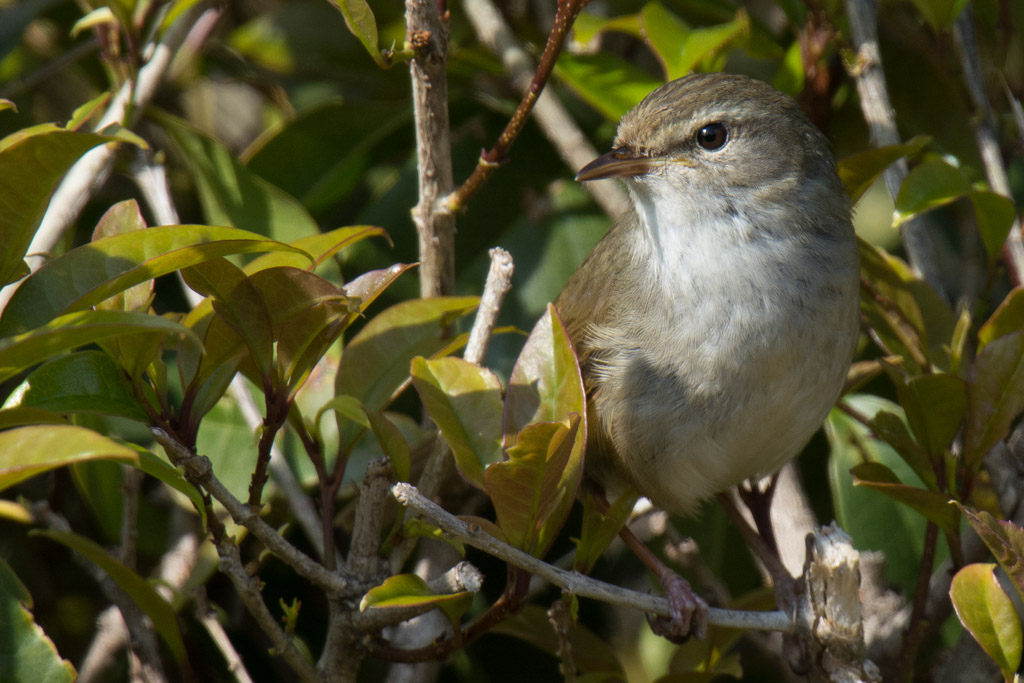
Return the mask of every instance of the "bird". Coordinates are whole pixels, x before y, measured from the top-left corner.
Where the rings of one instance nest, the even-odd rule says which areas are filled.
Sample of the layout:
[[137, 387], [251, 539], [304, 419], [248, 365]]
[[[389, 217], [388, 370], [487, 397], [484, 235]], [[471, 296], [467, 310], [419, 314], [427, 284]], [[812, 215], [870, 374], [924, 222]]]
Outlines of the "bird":
[[[692, 516], [700, 502], [747, 479], [773, 473], [805, 446], [838, 398], [859, 338], [859, 264], [850, 206], [827, 141], [793, 99], [765, 83], [739, 74], [701, 73], [674, 80], [654, 90], [620, 120], [612, 150], [580, 169], [577, 181], [617, 178], [624, 181], [631, 203], [571, 276], [554, 303], [578, 357], [586, 394], [588, 427], [584, 477], [610, 493], [632, 489], [669, 513]], [[706, 630], [706, 606], [679, 576], [676, 586], [665, 586], [673, 608], [671, 635], [685, 637], [691, 629]]]

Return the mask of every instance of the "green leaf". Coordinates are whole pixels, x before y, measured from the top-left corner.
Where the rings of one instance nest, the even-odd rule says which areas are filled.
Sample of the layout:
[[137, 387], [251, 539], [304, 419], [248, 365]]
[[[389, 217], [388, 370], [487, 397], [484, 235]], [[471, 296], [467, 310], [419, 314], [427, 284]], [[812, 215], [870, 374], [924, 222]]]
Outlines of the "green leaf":
[[641, 32], [645, 41], [662, 64], [667, 82], [687, 74], [689, 70], [684, 65], [684, 46], [690, 29], [685, 22], [658, 2], [648, 2], [642, 9], [639, 15]]
[[941, 458], [958, 432], [967, 406], [966, 385], [960, 378], [947, 373], [936, 373], [911, 377], [906, 371], [883, 360], [882, 365], [894, 383], [911, 428], [919, 443], [932, 458]]
[[85, 428], [71, 425], [41, 425], [21, 427], [0, 433], [0, 491], [43, 472], [76, 462], [95, 459], [109, 459], [136, 465], [139, 460], [138, 453], [133, 449]]
[[365, 414], [382, 450], [390, 461], [395, 472], [395, 476], [398, 481], [409, 481], [411, 477], [411, 456], [408, 444], [398, 427], [382, 412], [376, 411], [369, 411], [363, 408]]
[[896, 201], [897, 225], [916, 215], [948, 204], [966, 195], [971, 189], [969, 181], [962, 171], [943, 161], [929, 159], [910, 171], [902, 183]]
[[581, 468], [580, 458], [572, 459], [573, 451], [582, 444], [584, 435], [579, 414], [571, 414], [566, 422], [532, 424], [523, 429], [513, 446], [507, 449], [508, 460], [490, 465], [484, 472], [486, 490], [490, 494], [499, 526], [510, 544], [538, 557], [543, 557], [560, 530], [575, 499]]
[[996, 338], [979, 351], [968, 380], [968, 404], [964, 451], [965, 464], [972, 470], [980, 465], [982, 459], [1008, 432], [1011, 424], [1024, 410], [1024, 332], [1016, 332]]
[[972, 564], [962, 568], [953, 578], [949, 594], [955, 610], [961, 622], [1000, 669], [1006, 681], [1013, 681], [1020, 663], [1022, 644], [1022, 634], [1020, 620], [1012, 602], [1001, 587], [994, 573], [995, 564]]
[[978, 331], [978, 352], [987, 344], [996, 339], [1012, 333], [1024, 330], [1024, 286], [1018, 286], [1012, 290], [1002, 301], [994, 312]]
[[452, 450], [458, 470], [467, 481], [481, 489], [485, 488], [484, 469], [502, 459], [502, 404], [501, 385], [496, 375], [491, 371], [459, 358], [449, 357], [430, 361], [418, 356], [411, 361], [412, 380], [428, 413], [437, 425]]
[[989, 261], [993, 263], [1000, 257], [1004, 245], [1017, 215], [1014, 202], [1009, 198], [993, 192], [978, 190], [974, 190], [968, 194], [974, 209], [979, 231], [987, 252]]
[[959, 516], [955, 508], [949, 504], [949, 495], [904, 484], [899, 479], [887, 466], [878, 462], [866, 462], [851, 468], [851, 474], [855, 477], [854, 484], [880, 492], [901, 503], [908, 506], [939, 526], [946, 534], [953, 535], [957, 533], [959, 522]]
[[616, 499], [606, 513], [600, 512], [590, 491], [586, 491], [583, 496], [583, 518], [580, 538], [576, 542], [576, 552], [573, 565], [574, 569], [583, 574], [589, 574], [599, 557], [616, 537], [632, 511], [639, 496], [635, 491], [627, 490]]
[[619, 121], [624, 114], [635, 106], [649, 93], [663, 83], [630, 62], [606, 52], [589, 55], [575, 55], [562, 51], [557, 60], [554, 74], [579, 96], [610, 121]]
[[115, 336], [155, 332], [190, 335], [191, 331], [178, 323], [158, 316], [136, 313], [105, 311], [80, 311], [61, 316], [32, 331], [4, 340], [0, 344], [0, 380], [7, 379], [22, 370], [42, 362], [56, 355], [84, 345]]
[[167, 645], [177, 661], [182, 662], [185, 658], [185, 649], [173, 608], [153, 587], [150, 583], [119, 561], [114, 558], [95, 542], [76, 533], [53, 530], [32, 530], [29, 535], [46, 538], [62, 544], [80, 554], [103, 570], [139, 607], [151, 620], [155, 629]]
[[[357, 397], [369, 410], [378, 411], [386, 407], [408, 383], [411, 359], [417, 356], [432, 357], [448, 348], [447, 330], [455, 320], [475, 310], [479, 302], [479, 297], [442, 297], [405, 301], [388, 308], [372, 318], [352, 339], [345, 347], [336, 379], [336, 394], [347, 394]], [[350, 444], [356, 432], [351, 426], [342, 429], [343, 443]]]
[[1012, 581], [1019, 595], [1024, 599], [1024, 529], [1010, 521], [997, 520], [990, 513], [983, 511], [975, 512], [966, 508], [958, 502], [953, 503], [962, 511], [972, 528], [987, 546], [1003, 570]]
[[[147, 226], [137, 202], [132, 199], [115, 204], [103, 215], [94, 230], [91, 241], [96, 241], [105, 237], [145, 229]], [[104, 310], [119, 310], [144, 312], [148, 309], [153, 296], [154, 280], [150, 279], [123, 291], [96, 306]]]
[[[250, 275], [267, 268], [289, 266], [302, 269], [314, 270], [340, 251], [369, 237], [380, 236], [387, 237], [387, 233], [382, 228], [370, 226], [350, 226], [297, 239], [289, 244], [300, 251], [296, 253], [280, 251], [270, 252], [257, 257], [245, 265], [242, 269]], [[307, 256], [312, 257], [312, 264]]]
[[83, 351], [47, 362], [32, 372], [14, 393], [21, 398], [18, 405], [43, 409], [56, 413], [87, 413], [119, 416], [147, 423], [148, 418], [132, 394], [123, 374], [114, 361], [106, 354], [100, 351]]
[[952, 28], [953, 23], [959, 14], [967, 4], [969, 0], [911, 0], [918, 10], [936, 31], [946, 31]]
[[905, 365], [912, 374], [921, 374], [932, 365], [946, 371], [950, 365], [949, 342], [956, 326], [956, 318], [949, 307], [930, 286], [918, 277], [906, 263], [858, 238], [862, 274], [871, 287], [861, 286], [861, 311], [871, 327], [893, 353], [903, 356]]
[[231, 152], [218, 142], [199, 133], [183, 121], [164, 113], [159, 113], [156, 117], [171, 138], [182, 150], [193, 176], [207, 222], [214, 225], [224, 225], [243, 228], [283, 242], [287, 242], [319, 233], [318, 225], [299, 201], [242, 166]]
[[412, 268], [416, 265], [399, 263], [384, 269], [375, 270], [366, 272], [344, 285], [345, 294], [359, 301], [359, 310], [364, 311], [389, 286], [406, 271]]
[[927, 453], [914, 439], [911, 435], [903, 418], [892, 412], [885, 410], [879, 410], [868, 422], [870, 428], [877, 436], [893, 448], [931, 490], [938, 490], [935, 470]]
[[59, 180], [81, 156], [94, 147], [118, 140], [115, 136], [69, 131], [50, 124], [21, 130], [0, 141], [0, 178], [4, 178], [4, 190], [0, 199], [0, 244], [5, 245], [0, 252], [0, 286], [16, 280], [29, 272], [22, 260], [48, 205], [50, 197]]
[[[868, 428], [837, 408], [832, 410], [825, 424], [825, 432], [831, 447], [828, 465], [829, 482], [837, 521], [854, 539], [858, 550], [882, 550], [886, 556], [886, 578], [910, 594], [916, 584], [925, 534], [926, 520], [911, 508], [888, 497], [854, 484], [850, 469], [865, 462], [880, 462], [895, 474], [899, 480], [909, 485], [922, 485], [911, 467], [886, 443], [876, 437]], [[902, 417], [902, 409], [895, 403], [870, 395], [847, 394], [842, 400], [870, 420], [884, 410]], [[940, 556], [947, 552], [945, 544], [940, 544], [938, 551]]]
[[378, 32], [373, 12], [366, 0], [330, 0], [332, 4], [340, 10], [351, 33], [358, 38], [377, 65], [383, 68], [387, 66], [378, 48]]
[[156, 227], [115, 235], [78, 247], [47, 263], [23, 283], [9, 303], [0, 322], [0, 335], [7, 336], [37, 327], [63, 313], [85, 309], [135, 285], [185, 267], [230, 254], [280, 250], [304, 254], [300, 249], [268, 239], [257, 234], [233, 228], [193, 225]]
[[6, 561], [0, 556], [0, 642], [4, 643], [4, 653], [0, 660], [0, 681], [38, 681], [48, 683], [72, 683], [76, 677], [75, 669], [69, 661], [62, 659], [53, 642], [35, 621], [30, 610], [33, 604], [31, 595]]
[[859, 200], [868, 189], [886, 170], [891, 164], [904, 157], [913, 157], [931, 143], [932, 137], [920, 134], [905, 143], [879, 147], [856, 153], [844, 158], [838, 162], [838, 170], [840, 178], [852, 202]]
[[425, 581], [415, 574], [401, 574], [390, 577], [379, 586], [371, 589], [364, 595], [360, 603], [360, 612], [372, 608], [378, 609], [401, 608], [430, 605], [438, 608], [450, 619], [453, 625], [457, 627], [461, 616], [471, 605], [473, 592], [461, 592], [450, 594], [438, 594], [431, 590]]
[[579, 45], [584, 46], [591, 42], [595, 37], [605, 32], [612, 31], [619, 32], [637, 38], [642, 38], [639, 14], [630, 14], [609, 19], [605, 17], [582, 11], [573, 25], [572, 38], [573, 42]]
[[262, 387], [271, 386], [274, 335], [267, 304], [255, 286], [242, 270], [225, 259], [217, 258], [182, 269], [182, 276], [187, 284], [198, 293], [210, 298], [215, 312], [244, 342], [260, 374]]
[[509, 379], [505, 403], [505, 446], [511, 446], [518, 433], [530, 424], [538, 422], [561, 422], [571, 414], [585, 415], [585, 399], [582, 379], [576, 357], [565, 329], [553, 306], [549, 304], [546, 313], [539, 319], [524, 345]]

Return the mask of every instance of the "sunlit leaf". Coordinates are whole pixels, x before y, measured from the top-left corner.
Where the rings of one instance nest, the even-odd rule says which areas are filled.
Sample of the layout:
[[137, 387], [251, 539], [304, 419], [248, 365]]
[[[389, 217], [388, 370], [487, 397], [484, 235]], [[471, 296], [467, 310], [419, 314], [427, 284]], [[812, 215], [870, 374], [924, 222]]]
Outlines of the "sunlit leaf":
[[425, 407], [451, 448], [459, 471], [465, 479], [478, 488], [484, 489], [484, 470], [490, 465], [502, 459], [502, 401], [500, 380], [491, 371], [459, 358], [452, 357], [430, 360], [419, 357], [412, 360], [411, 373], [413, 383], [419, 393]]
[[112, 136], [70, 131], [48, 124], [21, 130], [0, 141], [0, 178], [4, 178], [4, 190], [0, 195], [0, 244], [4, 245], [0, 253], [0, 286], [16, 280], [29, 272], [22, 259], [42, 218], [56, 184], [68, 169], [86, 152], [96, 146], [118, 139]]
[[1022, 644], [1021, 623], [1013, 604], [1000, 585], [994, 573], [995, 564], [971, 564], [959, 570], [953, 578], [949, 593], [955, 610], [961, 622], [1000, 669], [1006, 681], [1012, 681], [1020, 664]]
[[580, 461], [572, 458], [574, 450], [582, 441], [580, 414], [572, 414], [565, 423], [534, 423], [523, 429], [513, 446], [507, 449], [508, 460], [490, 465], [484, 472], [484, 480], [494, 506], [499, 525], [510, 544], [542, 558], [562, 526], [575, 497], [579, 479]]
[[61, 657], [53, 642], [35, 621], [31, 611], [33, 604], [32, 597], [5, 559], [0, 558], [0, 640], [5, 643], [4, 656], [0, 658], [0, 681], [44, 681], [48, 683], [72, 683], [76, 678], [76, 672], [71, 663]]
[[63, 313], [85, 309], [135, 285], [185, 267], [230, 254], [280, 250], [302, 254], [301, 250], [254, 233], [233, 228], [195, 225], [153, 227], [112, 236], [76, 248], [47, 263], [23, 283], [9, 303], [0, 322], [0, 335], [7, 336], [32, 329]]
[[855, 478], [855, 485], [866, 487], [884, 494], [903, 504], [908, 506], [939, 526], [946, 534], [956, 534], [959, 522], [959, 517], [955, 508], [949, 504], [949, 495], [904, 484], [898, 478], [887, 466], [878, 462], [867, 462], [851, 468], [851, 472]]
[[138, 453], [133, 449], [85, 428], [71, 425], [40, 425], [21, 427], [0, 433], [0, 490], [6, 488], [50, 469], [89, 459], [108, 459], [137, 464], [139, 459]]
[[414, 574], [399, 574], [388, 578], [383, 584], [369, 590], [363, 597], [360, 603], [360, 611], [371, 609], [403, 608], [429, 605], [441, 609], [456, 627], [461, 616], [471, 605], [473, 594], [469, 592], [462, 592], [450, 594], [435, 594], [423, 579]]
[[136, 313], [108, 311], [80, 311], [61, 316], [36, 329], [0, 342], [0, 380], [8, 378], [23, 369], [33, 366], [61, 353], [81, 346], [114, 336], [155, 332], [190, 335], [192, 331], [173, 321], [159, 316]]
[[[448, 347], [447, 331], [455, 320], [475, 310], [480, 300], [476, 297], [443, 297], [431, 299], [417, 299], [399, 303], [374, 316], [347, 344], [343, 353], [336, 380], [336, 393], [355, 396], [370, 410], [380, 410], [386, 407], [409, 380], [410, 361], [416, 356], [433, 357]], [[343, 430], [344, 443], [349, 443], [356, 433], [350, 427]]]
[[[147, 226], [136, 200], [130, 199], [116, 204], [104, 213], [93, 232], [92, 241], [96, 241], [105, 237], [145, 229]], [[147, 310], [152, 299], [155, 282], [151, 279], [116, 294], [110, 299], [99, 303], [96, 307], [106, 310], [121, 310], [143, 312]]]
[[901, 158], [915, 156], [931, 142], [931, 136], [919, 135], [905, 143], [879, 147], [855, 153], [838, 161], [838, 173], [852, 202], [856, 202], [867, 190], [886, 170], [892, 164]]
[[950, 203], [967, 194], [971, 189], [969, 181], [962, 171], [943, 161], [937, 160], [930, 160], [924, 162], [910, 171], [903, 182], [896, 199], [897, 222], [902, 222], [916, 215]]
[[358, 38], [377, 65], [383, 67], [387, 66], [378, 48], [378, 32], [373, 12], [366, 0], [330, 0], [341, 12], [351, 33]]
[[998, 520], [986, 511], [973, 511], [956, 502], [956, 506], [962, 511], [972, 528], [984, 542], [1003, 570], [1012, 581], [1019, 595], [1024, 599], [1024, 529], [1010, 521]]
[[93, 541], [76, 533], [62, 531], [41, 529], [30, 532], [31, 535], [46, 538], [57, 542], [77, 552], [104, 571], [135, 603], [148, 616], [157, 632], [165, 642], [175, 658], [180, 662], [185, 660], [185, 649], [174, 611], [170, 604], [156, 591], [150, 583], [108, 553], [100, 546]]
[[[381, 228], [370, 226], [349, 226], [297, 239], [289, 244], [303, 253], [296, 253], [281, 251], [269, 252], [257, 257], [245, 265], [242, 270], [251, 275], [258, 271], [274, 267], [289, 266], [302, 269], [313, 270], [345, 248], [351, 246], [368, 237], [380, 236], [387, 237], [387, 233]], [[313, 258], [312, 264], [306, 254]]]
[[15, 392], [20, 395], [20, 406], [41, 408], [56, 413], [90, 413], [120, 416], [143, 422], [147, 421], [147, 415], [139, 406], [119, 368], [107, 354], [99, 351], [83, 351], [47, 362], [32, 372]]
[[610, 121], [617, 121], [648, 94], [663, 83], [632, 63], [605, 51], [592, 55], [574, 55], [563, 51], [559, 56], [554, 73], [579, 96]]

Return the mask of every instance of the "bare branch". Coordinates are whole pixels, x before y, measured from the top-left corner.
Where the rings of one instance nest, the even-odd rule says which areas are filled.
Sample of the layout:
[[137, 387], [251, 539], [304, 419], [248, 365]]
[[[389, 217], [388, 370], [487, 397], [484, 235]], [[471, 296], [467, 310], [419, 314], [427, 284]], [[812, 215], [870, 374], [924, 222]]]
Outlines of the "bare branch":
[[505, 296], [511, 287], [511, 280], [514, 270], [512, 257], [506, 250], [496, 247], [489, 251], [491, 262], [482, 297], [464, 354], [466, 360], [479, 365], [482, 361]]
[[[900, 140], [885, 80], [879, 47], [874, 0], [846, 0], [847, 13], [850, 23], [852, 42], [857, 54], [858, 61], [853, 74], [865, 120], [868, 124], [872, 142], [877, 146], [897, 144]], [[902, 239], [912, 266], [938, 294], [946, 296], [939, 271], [934, 246], [927, 226], [921, 218], [916, 218], [902, 224], [900, 229]], [[900, 159], [886, 170], [885, 180], [891, 196], [895, 199], [908, 170], [906, 159]]]
[[407, 43], [415, 50], [416, 55], [410, 63], [417, 145], [419, 184], [419, 201], [412, 213], [419, 237], [421, 297], [430, 297], [452, 294], [455, 282], [454, 251], [455, 216], [443, 208], [441, 202], [454, 188], [451, 160], [446, 63], [448, 43], [448, 29], [446, 20], [440, 16], [435, 0], [406, 0]]
[[[447, 534], [460, 541], [478, 548], [515, 566], [542, 577], [568, 593], [663, 616], [669, 615], [669, 603], [665, 598], [626, 589], [587, 577], [576, 572], [560, 569], [544, 562], [495, 538], [479, 528], [462, 521], [425, 497], [413, 486], [407, 483], [398, 483], [392, 489], [392, 495], [402, 503], [431, 519]], [[795, 626], [784, 612], [749, 612], [710, 608], [708, 622], [713, 625], [737, 628], [791, 632]]]
[[199, 587], [194, 591], [193, 596], [195, 603], [195, 615], [210, 636], [218, 650], [222, 653], [228, 666], [228, 671], [232, 673], [238, 683], [253, 683], [241, 658], [219, 620], [217, 612], [209, 605], [204, 587]]
[[258, 513], [238, 500], [216, 477], [207, 458], [192, 453], [164, 430], [151, 426], [151, 431], [175, 466], [182, 468], [187, 479], [195, 486], [200, 486], [211, 494], [228, 512], [234, 521], [250, 530], [273, 554], [290, 566], [301, 576], [305, 577], [330, 595], [337, 596], [350, 596], [354, 591], [353, 581], [341, 572], [331, 572], [289, 543], [274, 529], [259, 517]]
[[256, 579], [247, 574], [242, 564], [238, 547], [232, 541], [224, 540], [217, 547], [220, 558], [219, 569], [230, 578], [237, 592], [250, 614], [257, 622], [261, 630], [271, 639], [275, 652], [281, 655], [302, 681], [313, 683], [319, 680], [314, 666], [298, 649], [292, 640], [281, 627], [276, 619], [265, 605]]

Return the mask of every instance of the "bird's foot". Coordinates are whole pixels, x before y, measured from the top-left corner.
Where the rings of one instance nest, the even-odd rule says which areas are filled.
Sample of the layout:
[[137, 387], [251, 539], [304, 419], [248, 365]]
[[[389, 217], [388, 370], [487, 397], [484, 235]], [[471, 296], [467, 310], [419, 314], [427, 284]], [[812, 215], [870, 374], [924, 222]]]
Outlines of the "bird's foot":
[[666, 567], [667, 572], [658, 577], [670, 603], [670, 616], [648, 615], [647, 618], [653, 632], [677, 644], [685, 642], [691, 635], [701, 639], [706, 638], [708, 623], [708, 604], [696, 594], [686, 580]]

